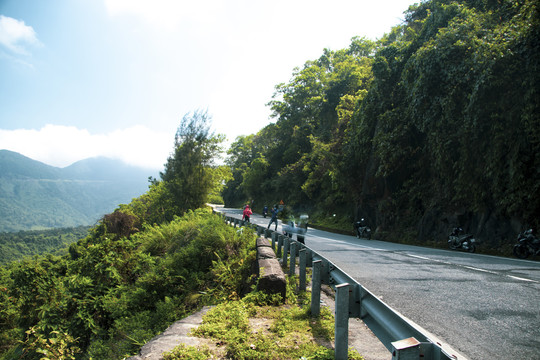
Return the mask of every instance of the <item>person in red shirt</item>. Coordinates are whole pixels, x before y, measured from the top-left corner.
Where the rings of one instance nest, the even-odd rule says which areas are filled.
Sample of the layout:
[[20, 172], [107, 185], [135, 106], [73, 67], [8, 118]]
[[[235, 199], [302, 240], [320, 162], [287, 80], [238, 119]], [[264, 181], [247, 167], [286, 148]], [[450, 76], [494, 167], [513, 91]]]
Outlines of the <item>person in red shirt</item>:
[[251, 209], [250, 209], [249, 205], [246, 205], [243, 212], [243, 220], [249, 222], [250, 222], [250, 217], [252, 213]]

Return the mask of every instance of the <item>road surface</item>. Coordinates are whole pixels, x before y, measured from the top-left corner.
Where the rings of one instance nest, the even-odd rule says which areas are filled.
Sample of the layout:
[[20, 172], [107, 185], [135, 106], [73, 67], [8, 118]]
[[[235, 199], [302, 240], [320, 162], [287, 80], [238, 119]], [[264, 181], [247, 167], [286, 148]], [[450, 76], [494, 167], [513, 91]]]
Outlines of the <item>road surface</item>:
[[[540, 359], [540, 262], [523, 260], [398, 244], [374, 240], [358, 239], [354, 237], [309, 229], [305, 238], [306, 245], [329, 260], [394, 309], [449, 345], [467, 358], [473, 360], [496, 359], [531, 360]], [[250, 222], [260, 225], [267, 225], [270, 219], [254, 214]], [[229, 215], [241, 218], [239, 209], [217, 209]], [[279, 222], [278, 232], [282, 230]]]

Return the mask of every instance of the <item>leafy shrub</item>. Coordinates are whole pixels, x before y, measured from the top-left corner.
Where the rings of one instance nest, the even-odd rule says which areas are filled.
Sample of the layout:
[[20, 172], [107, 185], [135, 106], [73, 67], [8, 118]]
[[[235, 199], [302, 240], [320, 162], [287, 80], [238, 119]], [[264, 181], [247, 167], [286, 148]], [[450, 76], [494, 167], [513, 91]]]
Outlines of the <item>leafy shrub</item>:
[[185, 344], [181, 344], [173, 349], [171, 352], [165, 353], [163, 355], [163, 360], [206, 360], [212, 358], [212, 354], [210, 350], [207, 346], [202, 347], [186, 346]]
[[241, 341], [247, 339], [247, 334], [251, 331], [249, 323], [249, 315], [253, 314], [254, 308], [241, 301], [233, 301], [220, 304], [205, 314], [203, 318], [203, 324], [196, 330], [193, 333], [202, 337], [206, 337], [224, 340], [225, 341]]
[[75, 345], [76, 341], [72, 336], [65, 332], [53, 331], [47, 336], [41, 333], [35, 326], [26, 331], [27, 337], [25, 343], [26, 352], [30, 354], [42, 354], [38, 356], [40, 360], [60, 360], [69, 359], [73, 360], [76, 359], [75, 355], [80, 352], [80, 349]]
[[[82, 351], [76, 358], [113, 359], [122, 358], [137, 351], [143, 343], [162, 331], [173, 322], [207, 303], [216, 303], [227, 299], [230, 294], [236, 299], [243, 291], [245, 280], [250, 277], [250, 262], [253, 258], [255, 235], [249, 232], [239, 233], [225, 224], [221, 218], [206, 209], [187, 212], [184, 217], [176, 217], [172, 222], [152, 226], [146, 225], [137, 233], [125, 236], [127, 227], [118, 226], [118, 234], [104, 231], [104, 227], [92, 230], [88, 236], [73, 245], [69, 255], [63, 257], [45, 256], [14, 263], [0, 271], [0, 358], [9, 353], [11, 358], [32, 359], [40, 355], [39, 349], [50, 351], [62, 350], [66, 354], [75, 354], [76, 347]], [[36, 330], [30, 337], [23, 335], [26, 329]], [[58, 344], [59, 349], [51, 349]]]
[[141, 226], [139, 219], [134, 215], [128, 213], [117, 209], [112, 213], [105, 215], [102, 220], [102, 223], [108, 233], [116, 234], [119, 237], [128, 237], [132, 234], [139, 231], [139, 227]]

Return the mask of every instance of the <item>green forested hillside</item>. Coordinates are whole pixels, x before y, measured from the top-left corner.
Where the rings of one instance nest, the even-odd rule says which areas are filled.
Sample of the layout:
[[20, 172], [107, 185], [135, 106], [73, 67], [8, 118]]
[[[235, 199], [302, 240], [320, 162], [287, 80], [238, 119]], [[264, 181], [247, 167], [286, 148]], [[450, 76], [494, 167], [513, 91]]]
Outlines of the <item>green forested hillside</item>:
[[61, 228], [38, 231], [24, 231], [5, 233], [0, 233], [0, 266], [8, 263], [12, 261], [21, 260], [26, 257], [48, 253], [55, 253], [63, 249], [65, 251], [70, 244], [78, 240], [86, 237], [90, 228], [83, 226], [72, 228]]
[[7, 150], [0, 150], [0, 232], [5, 232], [85, 225], [93, 225], [101, 216], [111, 211], [120, 203], [126, 203], [145, 192], [148, 187], [148, 177], [154, 175], [151, 171], [135, 168], [114, 160], [99, 158], [83, 160], [65, 168], [52, 167]]
[[[255, 236], [251, 231], [239, 232], [224, 223], [222, 218], [204, 207], [210, 196], [218, 193], [227, 172], [212, 163], [222, 138], [209, 132], [208, 115], [202, 111], [184, 117], [176, 135], [173, 154], [168, 160], [160, 180], [153, 180], [147, 192], [127, 204], [120, 205], [115, 211], [102, 217], [84, 238], [71, 244], [67, 254], [59, 256], [49, 254], [12, 262], [0, 268], [0, 359], [121, 359], [136, 353], [143, 344], [178, 319], [203, 305], [238, 298], [246, 289], [250, 275], [251, 262], [254, 258]], [[193, 191], [189, 184], [196, 186], [198, 191]], [[42, 240], [36, 234], [36, 243]], [[11, 234], [12, 245], [16, 235]]]
[[44, 164], [38, 161], [33, 160], [15, 152], [4, 150], [0, 150], [0, 164], [1, 166], [0, 177], [5, 178], [16, 178], [47, 179], [58, 179], [61, 177], [60, 173], [60, 169]]
[[324, 220], [335, 213], [343, 226], [350, 226], [355, 218], [364, 217], [381, 238], [443, 242], [451, 228], [458, 225], [475, 234], [484, 244], [483, 248], [504, 252], [519, 230], [540, 225], [540, 151], [539, 44], [539, 13], [536, 1], [480, 0], [460, 1], [432, 0], [410, 7], [405, 14], [405, 21], [377, 42], [355, 37], [348, 48], [334, 51], [326, 49], [319, 59], [308, 61], [294, 72], [291, 82], [277, 85], [274, 99], [270, 103], [276, 121], [255, 134], [238, 138], [231, 148], [229, 161], [235, 178], [228, 183], [224, 196], [228, 205], [237, 205], [252, 198], [260, 208], [282, 200], [296, 210], [309, 212], [314, 219]]
[[[199, 210], [161, 225], [148, 226], [145, 231], [137, 232], [134, 221], [129, 225], [122, 220], [140, 218], [118, 211], [107, 218], [86, 237], [70, 246], [68, 255], [62, 257], [49, 255], [12, 263], [0, 270], [0, 359], [39, 359], [46, 350], [52, 359], [120, 359], [137, 352], [142, 345], [175, 321], [204, 304], [215, 303], [223, 299], [238, 298], [249, 273], [255, 236], [250, 232], [236, 233], [234, 228], [225, 225], [220, 216], [211, 214], [209, 210]], [[115, 226], [117, 219], [123, 226]]]

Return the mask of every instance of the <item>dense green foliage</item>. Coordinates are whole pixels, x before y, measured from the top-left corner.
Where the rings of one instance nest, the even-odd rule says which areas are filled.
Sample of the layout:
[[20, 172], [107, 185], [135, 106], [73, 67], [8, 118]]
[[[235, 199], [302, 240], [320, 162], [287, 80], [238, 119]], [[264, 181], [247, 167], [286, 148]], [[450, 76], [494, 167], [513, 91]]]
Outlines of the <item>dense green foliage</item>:
[[[173, 152], [167, 163], [161, 180], [153, 179], [147, 192], [129, 203], [121, 205], [112, 213], [105, 215], [89, 232], [87, 236], [70, 245], [67, 254], [60, 256], [49, 254], [25, 259], [0, 268], [0, 359], [116, 359], [137, 352], [144, 343], [176, 320], [203, 305], [238, 298], [246, 289], [254, 254], [254, 233], [237, 231], [224, 223], [221, 217], [202, 207], [210, 196], [219, 196], [219, 190], [228, 175], [227, 170], [213, 165], [212, 160], [218, 150], [221, 137], [207, 134], [207, 114], [196, 113], [193, 117], [185, 116], [179, 128]], [[187, 175], [192, 171], [197, 172], [194, 183]], [[36, 242], [46, 240], [36, 235]]]
[[[220, 216], [201, 209], [162, 225], [148, 226], [142, 231], [130, 230], [134, 233], [125, 237], [124, 227], [114, 225], [113, 219], [104, 220], [85, 238], [70, 246], [69, 255], [61, 257], [49, 255], [13, 263], [0, 270], [0, 350], [6, 359], [18, 358], [29, 359], [37, 358], [39, 352], [45, 350], [43, 339], [57, 338], [55, 352], [61, 347], [72, 350], [76, 358], [112, 359], [136, 352], [144, 343], [179, 318], [202, 305], [238, 297], [250, 273], [250, 259], [254, 258], [254, 233], [240, 232], [224, 224]], [[114, 216], [119, 218], [118, 210]]]
[[14, 233], [0, 233], [0, 266], [15, 260], [21, 260], [25, 257], [42, 254], [55, 252], [61, 249], [65, 249], [69, 245], [74, 242], [85, 237], [89, 231], [89, 227], [82, 226], [74, 228], [62, 228], [38, 231], [21, 231]]
[[406, 11], [404, 23], [376, 42], [354, 37], [349, 48], [336, 51], [325, 50], [319, 59], [306, 62], [302, 69], [296, 69], [290, 83], [277, 85], [274, 100], [269, 103], [277, 120], [256, 134], [238, 138], [231, 148], [228, 162], [234, 175], [224, 193], [225, 202], [233, 206], [252, 198], [259, 208], [283, 200], [298, 211], [309, 211], [315, 219], [338, 213], [349, 224], [356, 218], [364, 216], [381, 237], [386, 233], [415, 234], [420, 238], [444, 237], [453, 226], [461, 225], [498, 248], [523, 226], [540, 226], [540, 145], [539, 44], [540, 32], [539, 13], [536, 1], [482, 0], [459, 1], [431, 0], [412, 6]]
[[365, 39], [354, 39], [349, 48], [335, 52], [326, 50], [319, 60], [307, 62], [303, 69], [296, 69], [290, 84], [278, 84], [275, 98], [270, 104], [277, 119], [277, 123], [268, 125], [257, 134], [238, 138], [230, 149], [228, 163], [233, 170], [234, 179], [230, 181], [224, 193], [225, 202], [237, 205], [249, 198], [253, 198], [262, 206], [262, 202], [269, 204], [283, 199], [289, 204], [298, 205], [325, 202], [337, 207], [344, 200], [344, 195], [336, 185], [342, 180], [337, 177], [338, 155], [342, 152], [344, 132], [356, 105], [366, 94], [372, 79], [371, 66], [375, 43]]

